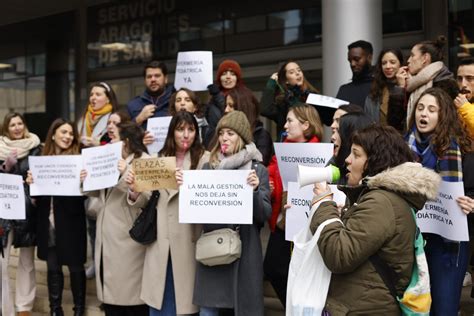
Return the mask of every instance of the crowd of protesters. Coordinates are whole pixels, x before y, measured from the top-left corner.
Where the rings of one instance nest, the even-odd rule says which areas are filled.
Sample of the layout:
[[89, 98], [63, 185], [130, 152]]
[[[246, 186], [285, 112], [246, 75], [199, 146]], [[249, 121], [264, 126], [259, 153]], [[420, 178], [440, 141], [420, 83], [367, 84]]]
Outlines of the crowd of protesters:
[[[236, 60], [223, 60], [218, 67], [215, 82], [208, 87], [208, 96], [204, 102], [195, 92], [183, 87], [177, 90], [169, 83], [167, 65], [154, 60], [144, 67], [145, 92], [130, 101], [125, 111], [120, 111], [113, 87], [104, 81], [91, 86], [88, 104], [76, 123], [58, 117], [51, 125], [43, 143], [28, 128], [22, 114], [10, 113], [4, 117], [0, 139], [0, 172], [21, 175], [25, 181], [26, 220], [0, 220], [3, 246], [1, 296], [2, 316], [31, 315], [36, 291], [34, 255], [46, 262], [50, 315], [63, 315], [62, 300], [64, 281], [62, 266], [68, 266], [75, 316], [84, 315], [86, 308], [86, 278], [96, 278], [97, 293], [106, 315], [264, 315], [263, 280], [270, 282], [283, 306], [287, 303], [288, 271], [292, 255], [292, 243], [285, 239], [285, 214], [291, 211], [273, 147], [273, 140], [284, 143], [320, 143], [323, 139], [324, 125], [330, 126], [334, 153], [330, 163], [339, 168], [342, 176], [337, 184], [347, 197], [345, 206], [334, 203], [330, 186], [316, 183], [309, 224], [313, 234], [326, 219], [339, 218], [322, 230], [318, 243], [319, 250], [332, 276], [325, 308], [326, 315], [397, 315], [401, 312], [390, 290], [372, 262], [374, 254], [396, 272], [395, 286], [398, 296], [407, 288], [415, 261], [413, 241], [416, 233], [416, 222], [411, 212], [422, 209], [427, 200], [437, 197], [439, 181], [463, 182], [465, 194], [456, 199], [461, 211], [468, 215], [474, 212], [473, 142], [474, 132], [474, 58], [465, 58], [453, 74], [443, 62], [444, 37], [431, 41], [423, 41], [413, 46], [407, 59], [397, 47], [381, 50], [374, 66], [372, 44], [361, 40], [348, 45], [348, 58], [353, 76], [351, 82], [341, 86], [336, 97], [348, 103], [336, 109], [305, 103], [309, 93], [320, 93], [307, 79], [298, 61], [286, 60], [269, 79], [259, 101], [245, 83], [244, 71]], [[179, 187], [183, 182], [183, 170], [248, 170], [247, 182], [253, 189], [253, 224], [185, 224], [179, 222]], [[118, 183], [111, 188], [85, 192], [83, 196], [30, 196], [29, 187], [35, 180], [28, 166], [29, 156], [80, 155], [81, 149], [111, 144], [123, 141], [122, 156], [117, 166], [120, 175]], [[135, 191], [136, 176], [131, 167], [135, 159], [151, 157], [146, 147], [155, 140], [146, 129], [149, 118], [172, 116], [164, 144], [157, 157], [176, 157], [177, 189], [160, 189], [157, 205], [157, 239], [147, 246], [130, 239], [129, 230], [153, 193]], [[458, 315], [463, 284], [470, 261], [469, 243], [450, 240], [434, 233], [423, 233], [431, 287], [431, 315]], [[242, 248], [240, 259], [227, 264], [208, 266], [196, 260], [196, 242], [201, 235], [222, 228], [237, 230]], [[20, 249], [14, 300], [11, 295], [8, 269], [11, 245]], [[270, 229], [269, 243], [264, 253], [259, 231], [267, 224]], [[273, 137], [264, 127], [260, 115], [275, 122], [277, 134]], [[92, 252], [92, 264], [85, 269], [88, 233]], [[82, 170], [81, 182], [87, 177], [87, 171]]]

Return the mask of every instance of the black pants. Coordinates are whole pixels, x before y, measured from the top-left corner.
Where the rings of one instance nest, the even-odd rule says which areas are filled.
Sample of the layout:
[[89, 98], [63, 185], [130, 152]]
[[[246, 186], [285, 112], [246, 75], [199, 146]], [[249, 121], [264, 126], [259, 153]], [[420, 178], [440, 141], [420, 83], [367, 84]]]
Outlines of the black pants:
[[[48, 271], [53, 272], [61, 273], [62, 275], [62, 266], [59, 264], [56, 249], [55, 247], [50, 247], [48, 248], [47, 267]], [[69, 273], [85, 271], [84, 270], [84, 265], [68, 265]]]
[[286, 296], [288, 277], [288, 272], [291, 256], [291, 242], [285, 240], [285, 232], [277, 227], [276, 227], [274, 232], [271, 233], [264, 261], [264, 270], [265, 276], [270, 282], [283, 306], [286, 306]]
[[149, 312], [149, 307], [146, 305], [141, 305], [123, 306], [117, 305], [103, 304], [104, 311], [106, 316], [148, 316]]

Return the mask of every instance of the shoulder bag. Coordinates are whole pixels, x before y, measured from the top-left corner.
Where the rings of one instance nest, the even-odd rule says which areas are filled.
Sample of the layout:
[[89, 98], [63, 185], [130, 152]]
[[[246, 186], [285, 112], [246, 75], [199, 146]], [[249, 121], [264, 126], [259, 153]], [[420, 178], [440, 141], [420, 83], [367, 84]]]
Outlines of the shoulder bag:
[[160, 194], [158, 190], [152, 192], [152, 196], [145, 207], [139, 215], [135, 220], [132, 227], [129, 231], [130, 237], [137, 242], [144, 245], [147, 245], [153, 242], [157, 239], [157, 204]]

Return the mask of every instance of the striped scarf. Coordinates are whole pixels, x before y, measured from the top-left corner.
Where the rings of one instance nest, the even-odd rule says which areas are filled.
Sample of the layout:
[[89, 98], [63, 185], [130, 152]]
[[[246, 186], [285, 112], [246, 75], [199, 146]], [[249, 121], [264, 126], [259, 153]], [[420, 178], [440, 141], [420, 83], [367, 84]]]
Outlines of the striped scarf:
[[442, 158], [438, 157], [433, 149], [433, 145], [431, 144], [429, 138], [426, 142], [427, 146], [423, 146], [424, 141], [421, 138], [415, 126], [414, 126], [407, 137], [407, 142], [410, 148], [415, 154], [419, 161], [422, 165], [435, 171], [441, 176], [444, 181], [451, 182], [458, 182], [463, 181], [462, 164], [462, 154], [459, 146], [456, 141], [452, 139], [449, 147]]

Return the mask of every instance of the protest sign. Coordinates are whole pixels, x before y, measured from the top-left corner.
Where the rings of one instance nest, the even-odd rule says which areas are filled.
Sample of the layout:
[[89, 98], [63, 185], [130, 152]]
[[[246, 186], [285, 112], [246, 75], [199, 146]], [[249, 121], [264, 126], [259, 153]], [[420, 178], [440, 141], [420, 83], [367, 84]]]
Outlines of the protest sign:
[[30, 195], [33, 196], [45, 195], [62, 196], [78, 196], [82, 195], [80, 188], [80, 174], [82, 167], [82, 155], [58, 155], [56, 156], [29, 156], [29, 165], [33, 178], [34, 183], [30, 185]]
[[149, 118], [147, 122], [147, 130], [152, 134], [154, 138], [154, 143], [147, 145], [148, 152], [151, 154], [157, 153], [163, 148], [165, 140], [167, 135], [170, 122], [172, 118], [173, 117], [169, 116], [164, 117]]
[[447, 239], [455, 241], [469, 241], [467, 218], [466, 214], [464, 214], [456, 201], [456, 198], [464, 195], [463, 182], [448, 182], [442, 181], [440, 187], [438, 195], [435, 201], [429, 201], [425, 204], [423, 209], [419, 210], [416, 215], [418, 225], [421, 231], [431, 233], [437, 234]]
[[274, 143], [275, 153], [277, 160], [279, 169], [283, 184], [284, 190], [287, 191], [287, 182], [297, 182], [297, 166], [300, 165], [318, 167], [324, 167], [326, 165], [333, 155], [333, 143]]
[[87, 171], [87, 175], [83, 183], [83, 187], [84, 191], [98, 190], [111, 187], [116, 185], [120, 174], [118, 168], [118, 162], [122, 157], [122, 142], [115, 143], [109, 144], [102, 146], [87, 148], [82, 150], [83, 164], [83, 168]]
[[135, 173], [135, 184], [134, 191], [138, 192], [149, 191], [160, 189], [178, 189], [175, 176], [176, 168], [176, 157], [161, 157], [157, 158], [137, 159], [133, 160], [132, 167]]
[[[288, 182], [288, 188], [287, 203], [291, 205], [291, 208], [287, 209], [285, 223], [285, 239], [292, 242], [296, 234], [302, 229], [306, 227], [308, 220], [312, 220], [309, 217], [311, 210], [311, 202], [314, 195], [313, 190], [314, 186], [312, 185], [305, 186], [300, 188], [298, 182]], [[338, 205], [344, 205], [346, 196], [342, 191], [338, 190], [336, 185], [329, 185], [333, 194], [333, 200]]]
[[179, 202], [179, 223], [205, 223], [228, 224], [252, 224], [253, 214], [253, 188], [247, 184], [247, 180], [250, 170], [185, 170], [183, 173], [183, 183], [180, 187]]
[[20, 220], [25, 219], [25, 196], [24, 191], [23, 180], [22, 176], [9, 174], [0, 174], [0, 218], [5, 219]]
[[207, 86], [213, 83], [213, 62], [212, 51], [190, 51], [188, 52], [179, 52], [177, 58], [176, 69], [174, 83], [176, 90], [177, 90], [183, 87], [187, 88], [193, 91], [207, 91]]
[[319, 94], [310, 93], [307, 98], [306, 103], [309, 104], [327, 107], [338, 109], [341, 105], [349, 104], [349, 102], [347, 101], [328, 96]]

